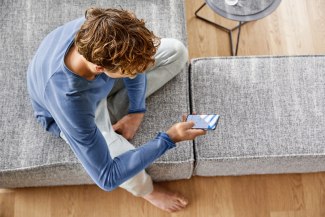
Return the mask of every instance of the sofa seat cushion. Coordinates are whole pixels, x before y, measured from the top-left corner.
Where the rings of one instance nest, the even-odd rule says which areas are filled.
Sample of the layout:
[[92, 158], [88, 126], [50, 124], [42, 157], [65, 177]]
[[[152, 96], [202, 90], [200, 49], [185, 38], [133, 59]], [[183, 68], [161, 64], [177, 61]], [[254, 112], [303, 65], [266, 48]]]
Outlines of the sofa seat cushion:
[[218, 58], [204, 58], [192, 60], [190, 76], [191, 88], [191, 102], [194, 112], [205, 114], [220, 114], [219, 123], [216, 130], [209, 132], [206, 136], [198, 137], [195, 141], [195, 150], [196, 164], [194, 174], [204, 176], [285, 173], [296, 173], [325, 171], [325, 56], [276, 56], [272, 57], [240, 57]]
[[[1, 127], [0, 132], [1, 143], [0, 148], [0, 187], [14, 187], [60, 185], [87, 184], [93, 183], [67, 144], [61, 139], [54, 138], [51, 134], [44, 131], [34, 118], [26, 87], [26, 73], [28, 65], [41, 41], [47, 34], [58, 26], [84, 15], [85, 10], [91, 6], [122, 8], [134, 11], [137, 16], [146, 20], [148, 27], [157, 35], [161, 37], [170, 37], [178, 39], [186, 44], [186, 34], [183, 1], [140, 0], [136, 1], [102, 0], [96, 1], [96, 5], [92, 5], [91, 1], [82, 0], [74, 1], [45, 1], [28, 0], [24, 1], [7, 1], [0, 5], [1, 22], [0, 27], [1, 31], [0, 36], [0, 83], [1, 87], [0, 98], [1, 115], [0, 120]], [[146, 142], [150, 139], [154, 138], [158, 131], [165, 131], [169, 125], [179, 120], [182, 113], [189, 110], [187, 95], [187, 71], [184, 67], [184, 71], [150, 97], [147, 101], [147, 111], [145, 119], [138, 134], [132, 143], [137, 146]], [[165, 180], [189, 178], [192, 174], [194, 157], [191, 142], [184, 142], [174, 149], [168, 152], [149, 168], [149, 172], [154, 180]], [[170, 106], [176, 103], [180, 102], [178, 106]]]

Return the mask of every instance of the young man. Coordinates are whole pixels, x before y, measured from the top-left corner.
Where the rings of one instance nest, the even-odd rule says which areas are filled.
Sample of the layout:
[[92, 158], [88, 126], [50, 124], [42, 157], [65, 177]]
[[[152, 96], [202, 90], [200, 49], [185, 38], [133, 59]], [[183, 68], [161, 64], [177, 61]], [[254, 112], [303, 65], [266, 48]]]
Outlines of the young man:
[[[46, 130], [63, 139], [68, 143], [93, 181], [104, 190], [110, 191], [119, 186], [125, 189], [134, 195], [142, 197], [161, 209], [171, 212], [177, 211], [185, 207], [188, 202], [181, 194], [174, 193], [153, 184], [151, 177], [143, 170], [168, 150], [175, 147], [175, 143], [185, 140], [191, 140], [200, 135], [206, 134], [204, 130], [192, 130], [193, 122], [181, 122], [173, 125], [166, 133], [161, 132], [152, 140], [136, 149], [127, 141], [134, 136], [142, 121], [146, 110], [144, 99], [158, 89], [180, 72], [187, 60], [187, 51], [182, 43], [174, 39], [159, 39], [145, 27], [143, 20], [139, 20], [131, 13], [124, 10], [92, 8], [86, 11], [85, 18], [74, 20], [52, 31], [42, 42], [29, 66], [27, 75], [28, 89], [37, 120]], [[116, 123], [112, 126], [111, 119], [115, 119]]]

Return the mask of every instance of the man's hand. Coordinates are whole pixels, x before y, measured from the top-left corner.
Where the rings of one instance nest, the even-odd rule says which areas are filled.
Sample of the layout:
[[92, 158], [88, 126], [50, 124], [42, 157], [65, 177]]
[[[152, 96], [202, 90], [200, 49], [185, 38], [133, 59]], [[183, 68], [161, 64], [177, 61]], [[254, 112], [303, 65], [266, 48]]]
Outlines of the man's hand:
[[[192, 127], [196, 124], [192, 121], [188, 122], [186, 122], [186, 116], [184, 113], [182, 116], [182, 122], [177, 123], [175, 124], [166, 132], [170, 138], [175, 143], [182, 141], [188, 140], [192, 140], [196, 138], [198, 136], [204, 135], [208, 132], [206, 130], [198, 129], [192, 129]], [[192, 114], [197, 114], [195, 113], [194, 113]]]
[[128, 140], [131, 140], [134, 136], [140, 125], [143, 119], [144, 115], [144, 113], [133, 113], [125, 116], [121, 119], [115, 124], [113, 126], [114, 131], [121, 135]]

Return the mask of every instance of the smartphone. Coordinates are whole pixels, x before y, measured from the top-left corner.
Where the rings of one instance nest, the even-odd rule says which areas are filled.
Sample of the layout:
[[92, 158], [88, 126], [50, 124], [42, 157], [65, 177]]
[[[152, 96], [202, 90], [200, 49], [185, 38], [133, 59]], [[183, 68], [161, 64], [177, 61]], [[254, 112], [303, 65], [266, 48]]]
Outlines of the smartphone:
[[195, 125], [191, 128], [196, 129], [213, 130], [215, 130], [218, 123], [219, 117], [221, 116], [214, 114], [216, 115], [188, 115], [186, 121], [194, 121], [195, 123]]

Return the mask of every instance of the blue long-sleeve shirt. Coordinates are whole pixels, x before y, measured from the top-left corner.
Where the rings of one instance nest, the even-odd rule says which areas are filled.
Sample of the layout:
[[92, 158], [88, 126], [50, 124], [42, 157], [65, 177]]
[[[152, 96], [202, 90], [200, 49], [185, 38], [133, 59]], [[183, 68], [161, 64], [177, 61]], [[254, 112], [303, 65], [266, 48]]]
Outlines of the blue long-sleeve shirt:
[[[167, 134], [161, 132], [152, 140], [138, 148], [127, 152], [112, 159], [109, 152], [105, 139], [95, 124], [95, 114], [96, 108], [100, 101], [106, 97], [114, 85], [115, 79], [109, 77], [103, 73], [96, 76], [94, 80], [88, 80], [79, 76], [68, 69], [64, 62], [64, 58], [74, 41], [74, 37], [85, 19], [79, 18], [59, 27], [53, 31], [43, 40], [29, 66], [27, 74], [27, 84], [35, 116], [40, 124], [48, 131], [58, 137], [61, 132], [65, 135], [72, 149], [90, 176], [98, 186], [105, 190], [109, 191], [115, 188], [144, 169], [168, 150], [175, 147], [175, 143], [171, 140]], [[123, 80], [128, 91], [129, 101], [129, 113], [146, 112], [145, 103], [146, 75], [141, 73], [134, 79], [124, 78]]]

